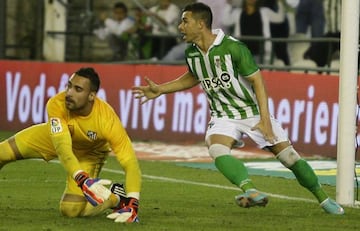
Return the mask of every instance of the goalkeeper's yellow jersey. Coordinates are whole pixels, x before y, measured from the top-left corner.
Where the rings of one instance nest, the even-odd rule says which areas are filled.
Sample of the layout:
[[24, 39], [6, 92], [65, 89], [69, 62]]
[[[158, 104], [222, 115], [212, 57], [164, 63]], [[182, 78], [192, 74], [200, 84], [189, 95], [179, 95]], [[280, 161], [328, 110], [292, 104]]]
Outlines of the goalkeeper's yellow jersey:
[[61, 92], [49, 100], [47, 104], [48, 122], [30, 127], [19, 133], [24, 143], [24, 138], [28, 140], [26, 143], [32, 149], [42, 153], [45, 158], [49, 160], [58, 157], [62, 164], [69, 174], [73, 174], [77, 171], [81, 169], [79, 162], [88, 163], [90, 164], [106, 158], [111, 150], [116, 156], [126, 175], [126, 186], [128, 192], [140, 192], [141, 182], [141, 174], [136, 156], [130, 139], [119, 118], [113, 109], [108, 103], [97, 97], [95, 98], [92, 110], [90, 114], [86, 116], [73, 115], [65, 108], [65, 92]]

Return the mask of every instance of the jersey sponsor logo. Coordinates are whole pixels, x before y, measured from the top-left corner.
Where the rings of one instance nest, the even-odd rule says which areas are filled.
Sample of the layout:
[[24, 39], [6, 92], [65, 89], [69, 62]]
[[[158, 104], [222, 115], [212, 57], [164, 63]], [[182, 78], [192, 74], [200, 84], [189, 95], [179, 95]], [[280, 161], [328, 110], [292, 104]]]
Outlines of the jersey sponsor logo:
[[224, 72], [219, 76], [221, 77], [214, 77], [210, 79], [204, 79], [202, 82], [202, 83], [206, 90], [213, 89], [215, 90], [220, 88], [225, 89], [227, 89], [231, 87], [230, 76], [228, 73]]
[[97, 133], [93, 131], [89, 131], [88, 130], [87, 135], [89, 138], [89, 139], [94, 140], [98, 139], [97, 138]]
[[59, 118], [50, 118], [51, 132], [52, 134], [59, 133], [63, 131], [61, 123]]

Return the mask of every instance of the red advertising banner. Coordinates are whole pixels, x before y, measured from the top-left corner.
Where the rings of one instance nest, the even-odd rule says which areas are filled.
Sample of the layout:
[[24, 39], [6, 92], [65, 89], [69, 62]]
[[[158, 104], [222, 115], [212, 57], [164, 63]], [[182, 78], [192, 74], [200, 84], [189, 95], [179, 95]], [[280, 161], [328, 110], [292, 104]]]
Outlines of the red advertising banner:
[[[16, 131], [33, 124], [39, 123], [46, 120], [45, 106], [47, 99], [64, 89], [70, 75], [81, 67], [90, 66], [95, 68], [101, 77], [101, 87], [98, 96], [104, 99], [114, 107], [132, 139], [137, 140], [155, 140], [169, 142], [203, 142], [207, 124], [209, 117], [206, 97], [199, 87], [182, 92], [161, 96], [142, 105], [133, 96], [131, 92], [131, 86], [143, 84], [145, 76], [159, 83], [173, 79], [186, 71], [186, 66], [131, 64], [60, 63], [8, 61], [2, 60], [0, 64], [0, 130]], [[336, 157], [338, 102], [338, 76], [301, 74], [287, 72], [263, 71], [268, 90], [270, 110], [286, 130], [295, 147], [303, 153], [314, 154], [331, 157]]]
[[339, 80], [338, 76], [305, 74], [300, 74], [285, 72], [270, 72], [264, 71], [263, 74], [268, 87], [270, 111], [281, 124], [283, 128], [287, 131], [290, 139], [297, 148], [302, 152], [327, 156], [336, 157], [337, 130], [338, 108], [338, 96]]

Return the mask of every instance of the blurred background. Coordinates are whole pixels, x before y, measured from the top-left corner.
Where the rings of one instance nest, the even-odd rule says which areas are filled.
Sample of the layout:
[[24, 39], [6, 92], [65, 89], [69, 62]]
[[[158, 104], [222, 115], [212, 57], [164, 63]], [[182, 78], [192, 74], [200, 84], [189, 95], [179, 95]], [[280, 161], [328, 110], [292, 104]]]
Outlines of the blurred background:
[[[134, 30], [126, 35], [127, 43], [127, 56], [117, 60], [111, 58], [114, 51], [107, 40], [96, 35], [96, 30], [104, 25], [102, 17], [106, 13], [108, 17], [112, 17], [114, 4], [120, 1], [110, 0], [0, 0], [0, 59], [29, 60], [34, 60], [68, 62], [153, 62], [184, 63], [183, 59], [167, 55], [170, 49], [165, 46], [158, 48], [160, 53], [155, 56], [148, 47], [148, 43], [144, 42], [144, 38], [162, 37], [160, 44], [165, 44], [166, 39], [176, 39], [178, 49], [183, 50], [181, 42], [178, 34], [163, 34], [159, 35], [153, 34], [151, 28], [139, 30], [139, 26]], [[324, 17], [325, 22], [322, 26], [320, 35], [313, 36], [311, 28], [300, 31], [296, 28], [297, 13], [301, 12], [298, 8], [303, 0], [281, 0], [285, 5], [285, 17], [283, 23], [284, 27], [280, 28], [280, 36], [275, 34], [255, 36], [237, 36], [234, 25], [230, 26], [221, 25], [216, 21], [222, 21], [227, 15], [221, 13], [227, 8], [232, 10], [241, 9], [245, 0], [204, 0], [204, 2], [212, 6], [216, 26], [220, 25], [222, 29], [243, 41], [254, 41], [260, 44], [260, 50], [258, 64], [288, 70], [305, 67], [316, 69], [327, 68], [336, 72], [339, 66], [339, 51], [341, 0], [321, 0], [310, 1], [304, 0], [304, 2], [321, 2], [321, 10], [309, 7], [310, 11], [321, 13], [320, 17]], [[196, 0], [122, 0], [127, 7], [127, 16], [137, 24], [139, 20], [148, 20], [141, 17], [154, 18], [146, 13], [153, 7], [159, 6], [163, 1], [176, 5], [180, 10], [187, 4]], [[271, 0], [252, 0], [260, 6], [276, 11], [279, 7], [270, 4]], [[265, 43], [270, 41], [274, 46], [268, 52]], [[276, 49], [275, 44], [284, 44]], [[153, 20], [151, 24], [156, 24], [159, 20]]]
[[[64, 61], [101, 61], [112, 52], [106, 42], [98, 39], [93, 35], [92, 31], [98, 24], [98, 16], [100, 12], [105, 11], [111, 13], [113, 5], [120, 1], [110, 0], [29, 0], [25, 1], [21, 0], [0, 0], [0, 58], [7, 59], [55, 60], [62, 61], [54, 57], [44, 57], [44, 43], [49, 42], [48, 40], [55, 39], [64, 40], [65, 44], [65, 52]], [[125, 0], [124, 2], [127, 6], [129, 10], [129, 15], [132, 16], [134, 8], [139, 7], [138, 4], [145, 8], [149, 8], [157, 4], [157, 0]], [[195, 1], [190, 0], [174, 0], [173, 2], [181, 7], [188, 3]]]

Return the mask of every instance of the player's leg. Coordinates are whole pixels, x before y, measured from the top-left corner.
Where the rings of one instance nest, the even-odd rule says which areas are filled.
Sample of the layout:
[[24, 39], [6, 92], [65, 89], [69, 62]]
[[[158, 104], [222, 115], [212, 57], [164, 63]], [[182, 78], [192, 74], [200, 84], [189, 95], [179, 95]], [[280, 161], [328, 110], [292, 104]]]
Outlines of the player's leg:
[[289, 142], [283, 142], [277, 144], [273, 146], [268, 147], [276, 156], [276, 157], [284, 166], [288, 168], [293, 172], [297, 179], [300, 184], [314, 194], [314, 195], [318, 200], [320, 202], [324, 201], [328, 197], [322, 188], [315, 173], [311, 167], [307, 162], [307, 161], [300, 157], [298, 153]]
[[335, 202], [331, 200], [320, 184], [317, 176], [312, 168], [305, 159], [301, 158], [297, 152], [289, 142], [282, 142], [268, 148], [276, 155], [276, 157], [283, 165], [291, 170], [294, 174], [300, 185], [301, 185], [307, 189], [316, 197], [320, 204], [323, 209], [327, 212], [333, 214], [343, 214], [344, 212], [343, 208], [341, 207]]
[[[99, 214], [110, 208], [115, 207], [119, 202], [117, 197], [113, 193], [109, 199], [104, 201], [104, 203], [99, 205], [95, 207], [88, 202], [83, 195], [77, 194], [73, 191], [72, 191], [67, 187], [61, 199], [60, 204], [60, 213], [65, 216], [70, 217], [77, 217], [94, 216]], [[70, 177], [68, 183], [74, 180]], [[77, 187], [76, 183], [73, 187]]]
[[265, 206], [268, 200], [266, 196], [256, 190], [254, 185], [250, 178], [249, 178], [247, 169], [241, 160], [231, 155], [231, 149], [236, 141], [241, 139], [241, 133], [238, 132], [234, 122], [226, 119], [217, 119], [214, 118], [210, 121], [206, 136], [206, 141], [209, 151], [209, 155], [214, 159], [216, 168], [232, 183], [242, 189], [245, 193], [236, 197], [236, 202], [243, 207], [249, 207], [257, 205]]
[[17, 133], [13, 136], [5, 140], [0, 143], [0, 169], [8, 163], [18, 160], [33, 158], [39, 158], [47, 160], [54, 158], [50, 155], [43, 154], [45, 153], [51, 153], [50, 140], [46, 136], [45, 126], [41, 125], [36, 125], [27, 128]]
[[[107, 209], [115, 207], [119, 204], [119, 197], [112, 193], [108, 200], [105, 200], [104, 203], [95, 207], [88, 203], [83, 193], [74, 180], [72, 176], [68, 175], [66, 183], [66, 187], [60, 202], [60, 210], [61, 214], [68, 217], [72, 217], [93, 216], [99, 214], [103, 212]], [[97, 178], [103, 164], [103, 161], [96, 164], [92, 163], [85, 163], [81, 162], [80, 164], [83, 170], [90, 174], [90, 178]]]
[[320, 182], [319, 184], [318, 178], [313, 170], [306, 160], [302, 159], [297, 152], [289, 142], [283, 142], [267, 148], [275, 154], [277, 159], [286, 167], [290, 169], [294, 174], [300, 184], [314, 194], [314, 195], [318, 200], [320, 202], [324, 201], [328, 196], [321, 187]]
[[8, 138], [8, 139], [1, 142], [0, 143], [0, 169], [8, 163], [9, 163], [14, 161], [23, 159], [23, 158], [20, 153], [15, 142], [15, 138], [13, 137]]
[[251, 181], [248, 176], [248, 172], [243, 162], [231, 155], [231, 147], [241, 138], [241, 134], [237, 132], [233, 125], [229, 121], [224, 119], [212, 118], [210, 122], [206, 133], [205, 140], [208, 147], [208, 151], [210, 156], [214, 161], [217, 168], [230, 182], [241, 187], [245, 191], [250, 188], [254, 187]]
[[234, 139], [231, 137], [218, 134], [212, 134], [207, 137], [207, 140], [209, 155], [214, 159], [215, 165], [220, 172], [232, 183], [243, 188], [245, 190], [250, 187], [251, 189], [253, 186], [250, 179], [249, 179], [247, 170], [243, 162], [231, 155], [231, 150], [230, 148], [234, 142]]
[[305, 159], [302, 158], [287, 139], [287, 135], [280, 125], [276, 120], [272, 119], [272, 124], [273, 130], [275, 135], [278, 139], [277, 143], [274, 145], [265, 142], [261, 142], [260, 146], [265, 147], [271, 151], [282, 164], [293, 172], [300, 185], [301, 185], [307, 189], [315, 196], [326, 212], [336, 214], [343, 214], [344, 212], [342, 208], [333, 201], [329, 199], [329, 197], [323, 189], [320, 184], [317, 176], [312, 168]]

